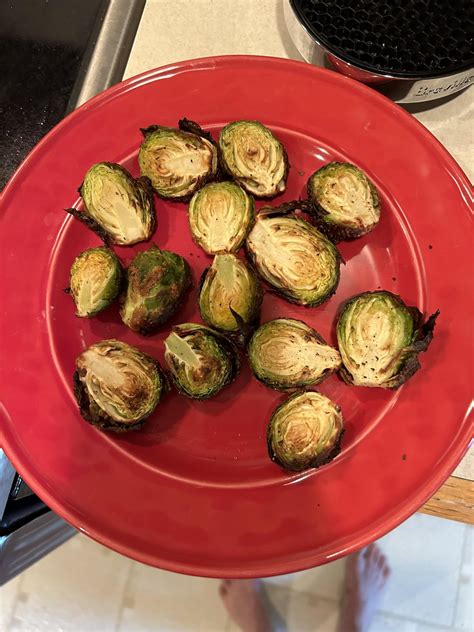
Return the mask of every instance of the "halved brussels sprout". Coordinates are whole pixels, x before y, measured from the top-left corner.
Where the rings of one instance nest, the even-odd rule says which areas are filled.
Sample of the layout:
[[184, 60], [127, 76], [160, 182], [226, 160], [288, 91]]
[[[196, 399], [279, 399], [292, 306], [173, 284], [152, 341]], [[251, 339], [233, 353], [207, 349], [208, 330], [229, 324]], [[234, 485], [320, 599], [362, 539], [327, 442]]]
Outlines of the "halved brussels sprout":
[[235, 378], [240, 366], [238, 353], [233, 345], [224, 337], [208, 328], [197, 324], [187, 323], [175, 327], [165, 341], [165, 360], [177, 389], [186, 396], [195, 399], [207, 399], [215, 395]]
[[85, 208], [83, 212], [73, 208], [66, 210], [93, 230], [107, 243], [111, 241], [116, 244], [123, 245], [129, 245], [148, 240], [155, 229], [156, 219], [152, 189], [149, 179], [144, 177], [134, 179], [127, 170], [115, 163], [102, 162], [93, 165], [87, 172], [79, 189]]
[[407, 307], [400, 297], [387, 291], [363, 292], [349, 300], [344, 307], [338, 319], [337, 328], [338, 344], [343, 364], [341, 375], [346, 382], [358, 386], [378, 387], [395, 389], [409, 379], [420, 367], [417, 354], [426, 350], [431, 342], [438, 311], [425, 322], [421, 313], [416, 307]]
[[276, 208], [266, 207], [257, 215], [256, 222], [247, 239], [246, 244], [247, 253], [262, 278], [274, 288], [276, 292], [291, 302], [308, 306], [316, 306], [328, 299], [336, 290], [339, 280], [339, 271], [341, 259], [337, 249], [328, 238], [303, 219], [285, 210], [292, 205], [283, 205]]
[[314, 220], [317, 226], [334, 241], [349, 240], [359, 237], [373, 230], [379, 221], [380, 217], [380, 201], [376, 188], [363, 171], [349, 163], [332, 162], [316, 171], [309, 179], [307, 184], [308, 198], [314, 204], [313, 214]]
[[192, 281], [190, 267], [182, 256], [166, 250], [161, 250], [154, 245], [149, 249], [139, 253], [133, 258], [126, 272], [126, 290], [122, 296], [120, 314], [123, 322], [133, 330], [143, 335], [149, 335], [170, 318], [179, 308]]
[[119, 260], [113, 251], [103, 247], [84, 250], [73, 262], [70, 273], [70, 284], [69, 291], [76, 305], [76, 316], [81, 317], [92, 317], [109, 306], [113, 302], [120, 292], [123, 275], [123, 270]]
[[216, 254], [224, 252], [237, 252], [242, 246], [252, 225], [254, 217], [254, 200], [241, 187], [231, 182], [219, 182], [208, 184], [195, 194], [189, 204], [189, 224], [194, 241], [209, 254]]
[[101, 341], [92, 345], [80, 354], [76, 360], [76, 370], [74, 374], [74, 391], [82, 417], [90, 423], [103, 429], [119, 432], [141, 429], [146, 418], [150, 416], [159, 402], [162, 395], [167, 389], [166, 379], [157, 361], [132, 346], [118, 340], [112, 339]]
[[340, 445], [344, 429], [344, 422], [340, 408], [326, 396], [314, 391], [308, 391], [292, 395], [274, 411], [267, 429], [267, 441], [270, 457], [285, 469], [293, 471], [300, 471], [321, 466], [331, 461], [340, 451]]
[[250, 367], [256, 378], [271, 388], [283, 391], [318, 384], [334, 372], [340, 368], [341, 358], [338, 351], [325, 343], [324, 339], [313, 329], [302, 321], [288, 318], [280, 318], [265, 323], [253, 334], [248, 346], [248, 355]]
[[236, 334], [239, 342], [243, 342], [252, 329], [258, 325], [263, 294], [259, 279], [253, 270], [237, 256], [233, 254], [216, 255], [211, 266], [205, 270], [199, 297], [199, 307], [202, 318], [206, 324], [227, 334]]
[[184, 200], [188, 199], [205, 184], [216, 177], [218, 166], [218, 151], [209, 134], [203, 132], [197, 124], [185, 120], [180, 122], [180, 129], [154, 125], [141, 130], [145, 138], [141, 145], [138, 157], [141, 173], [149, 178], [156, 193], [162, 198], [178, 200]]
[[222, 130], [219, 137], [219, 143], [223, 168], [233, 179], [254, 196], [268, 198], [273, 197], [285, 191], [288, 172], [288, 161], [286, 152], [283, 146], [267, 127], [256, 121], [243, 120], [228, 124]]

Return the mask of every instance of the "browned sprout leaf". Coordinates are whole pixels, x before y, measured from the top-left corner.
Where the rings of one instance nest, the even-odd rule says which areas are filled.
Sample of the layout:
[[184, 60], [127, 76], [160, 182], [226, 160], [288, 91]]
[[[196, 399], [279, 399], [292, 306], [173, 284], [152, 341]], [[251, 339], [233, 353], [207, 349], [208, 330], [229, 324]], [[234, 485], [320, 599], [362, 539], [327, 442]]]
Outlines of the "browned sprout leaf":
[[289, 471], [300, 471], [321, 466], [331, 461], [340, 451], [340, 445], [344, 429], [343, 417], [339, 407], [327, 397], [315, 391], [306, 391], [292, 395], [274, 411], [267, 429], [267, 441], [270, 458]]
[[400, 297], [387, 291], [363, 292], [352, 298], [344, 306], [337, 323], [337, 338], [343, 364], [341, 375], [346, 382], [353, 385], [396, 389], [409, 379], [420, 367], [418, 354], [427, 350], [432, 338], [438, 311], [431, 315], [425, 323], [421, 312], [415, 307], [407, 307]]
[[374, 229], [380, 220], [380, 200], [376, 189], [365, 173], [350, 163], [332, 162], [316, 171], [309, 179], [307, 187], [308, 199], [313, 205], [312, 213], [316, 226], [335, 242], [354, 239], [363, 235]]
[[166, 379], [157, 361], [132, 346], [118, 340], [113, 339], [100, 341], [85, 350], [76, 358], [76, 370], [74, 374], [74, 390], [81, 414], [86, 421], [105, 430], [120, 432], [140, 429], [146, 419], [154, 411], [167, 387]]

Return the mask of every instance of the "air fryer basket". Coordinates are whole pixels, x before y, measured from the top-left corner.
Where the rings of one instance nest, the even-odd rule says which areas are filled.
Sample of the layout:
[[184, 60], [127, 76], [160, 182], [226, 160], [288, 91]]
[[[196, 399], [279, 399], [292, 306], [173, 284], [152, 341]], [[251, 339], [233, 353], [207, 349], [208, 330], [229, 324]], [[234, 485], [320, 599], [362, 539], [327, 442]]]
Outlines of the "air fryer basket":
[[[288, 4], [285, 11], [290, 32], [301, 53], [308, 59], [309, 43], [324, 50], [330, 59], [343, 62], [352, 68], [380, 78], [425, 81], [420, 94], [432, 98], [461, 89], [473, 81], [474, 53], [474, 2], [470, 0], [287, 0]], [[429, 90], [427, 81], [437, 80], [435, 92]], [[454, 80], [450, 84], [438, 82], [441, 78]], [[294, 24], [287, 18], [291, 10]]]

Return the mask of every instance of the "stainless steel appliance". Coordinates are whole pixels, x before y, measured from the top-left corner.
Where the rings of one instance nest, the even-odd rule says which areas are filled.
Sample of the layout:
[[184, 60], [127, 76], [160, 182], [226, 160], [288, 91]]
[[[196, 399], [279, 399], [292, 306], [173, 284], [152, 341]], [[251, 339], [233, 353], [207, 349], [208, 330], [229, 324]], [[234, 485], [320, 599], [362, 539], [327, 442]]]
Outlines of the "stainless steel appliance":
[[330, 68], [365, 83], [376, 84], [378, 89], [398, 102], [407, 103], [427, 101], [448, 96], [474, 83], [474, 38], [473, 34], [474, 4], [468, 0], [357, 0], [285, 0], [284, 5], [286, 25], [295, 45], [306, 61], [313, 64]]

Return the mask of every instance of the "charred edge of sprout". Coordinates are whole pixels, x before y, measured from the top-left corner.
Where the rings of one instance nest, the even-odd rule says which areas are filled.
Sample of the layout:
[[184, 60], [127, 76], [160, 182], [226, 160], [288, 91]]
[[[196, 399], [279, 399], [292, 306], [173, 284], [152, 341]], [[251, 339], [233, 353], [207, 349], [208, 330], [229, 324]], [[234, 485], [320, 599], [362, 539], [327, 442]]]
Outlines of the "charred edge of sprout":
[[205, 281], [208, 274], [211, 269], [211, 264], [204, 269], [199, 278], [199, 280], [197, 286], [198, 292], [198, 296], [199, 296], [203, 287]]
[[188, 119], [185, 117], [180, 119], [178, 123], [178, 128], [183, 131], [191, 133], [206, 139], [216, 146], [216, 142], [212, 136], [210, 132], [203, 130], [201, 126], [196, 122]]
[[[256, 374], [254, 370], [254, 364], [250, 356], [250, 347], [253, 335], [257, 334], [258, 328], [250, 333], [252, 334], [247, 340], [246, 354], [249, 366], [253, 376], [262, 384], [271, 389], [281, 393], [292, 393], [296, 391], [301, 392], [301, 389], [307, 389], [311, 386], [316, 386], [332, 375], [340, 371], [343, 366], [341, 361], [339, 368], [329, 369], [325, 369], [321, 374], [320, 378], [310, 384], [301, 382], [289, 387], [282, 386], [278, 380], [274, 380], [270, 378], [263, 378]], [[294, 322], [300, 323], [312, 330], [308, 333], [321, 344], [332, 348], [338, 352], [338, 349], [329, 344], [321, 335], [319, 332], [300, 319], [290, 318], [283, 316], [277, 316], [268, 321], [260, 326], [262, 327], [276, 320], [288, 320]]]
[[233, 340], [238, 347], [245, 347], [245, 346], [255, 330], [260, 325], [260, 310], [263, 297], [263, 291], [262, 291], [257, 315], [249, 322], [245, 322], [238, 312], [236, 312], [230, 305], [229, 308], [238, 326], [238, 331], [234, 332], [228, 332], [226, 335]]
[[[315, 220], [315, 205], [309, 200], [301, 200], [294, 200], [280, 204], [281, 205], [275, 207], [267, 206], [261, 207], [257, 215], [265, 217], [292, 216], [307, 222], [311, 226], [316, 229], [334, 245], [343, 239], [333, 239], [326, 229], [326, 225], [324, 225], [324, 231]], [[346, 264], [346, 262], [339, 250], [336, 248], [339, 263]], [[298, 210], [306, 214], [309, 218], [309, 220], [296, 214]], [[256, 217], [254, 217], [254, 222], [255, 224]]]
[[241, 366], [240, 354], [237, 346], [232, 340], [218, 332], [214, 330], [211, 330], [212, 335], [214, 335], [217, 339], [228, 355], [231, 362], [231, 370], [232, 376], [227, 385], [232, 383], [236, 378], [240, 370]]
[[101, 429], [117, 433], [122, 433], [140, 430], [144, 425], [147, 420], [155, 411], [157, 406], [165, 395], [171, 390], [170, 379], [166, 372], [155, 358], [145, 353], [140, 352], [145, 358], [153, 364], [157, 371], [160, 382], [160, 392], [159, 399], [154, 409], [141, 419], [136, 422], [131, 424], [121, 423], [115, 420], [102, 410], [89, 396], [88, 390], [81, 380], [79, 371], [76, 369], [73, 375], [73, 390], [82, 418], [90, 424]]
[[[157, 222], [153, 191], [149, 178], [145, 176], [134, 178], [121, 164], [103, 161], [105, 162], [95, 164], [101, 164], [123, 174], [124, 177], [136, 187], [136, 191], [141, 203], [145, 206], [150, 208], [150, 214], [151, 218], [149, 235], [147, 238], [133, 243], [139, 243], [149, 241], [156, 229]], [[107, 247], [116, 242], [113, 238], [90, 214], [84, 201], [83, 189], [84, 185], [84, 180], [77, 190], [84, 204], [84, 211], [79, 211], [74, 208], [63, 209], [68, 213], [71, 214], [99, 236]], [[120, 245], [128, 245], [126, 244], [117, 244]]]
[[315, 227], [334, 243], [337, 244], [343, 241], [353, 241], [371, 232], [376, 227], [374, 226], [366, 230], [362, 229], [356, 229], [330, 223], [324, 220], [324, 216], [328, 214], [324, 209], [317, 204], [313, 203], [312, 206], [312, 211], [308, 211], [311, 215], [311, 220]]
[[180, 196], [167, 196], [152, 187], [152, 191], [161, 199], [172, 202], [189, 203], [195, 193], [208, 183], [223, 180], [223, 174], [221, 168], [221, 154], [219, 146], [210, 133], [202, 129], [198, 123], [184, 117], [178, 121], [178, 128], [153, 124], [145, 128], [139, 128], [145, 140], [151, 134], [162, 128], [166, 128], [191, 134], [204, 139], [211, 143], [216, 151], [217, 163], [217, 169], [215, 173], [211, 173], [198, 179], [196, 187], [193, 192]]
[[[437, 318], [440, 314], [439, 308], [425, 320], [423, 315], [417, 307], [413, 306], [407, 306], [400, 296], [386, 290], [378, 290], [376, 291], [367, 291], [349, 298], [341, 305], [338, 311], [336, 323], [338, 322], [346, 308], [352, 303], [363, 296], [383, 294], [388, 295], [401, 307], [409, 312], [412, 316], [414, 332], [411, 344], [405, 350], [406, 357], [399, 371], [389, 381], [385, 387], [392, 390], [396, 390], [410, 379], [421, 367], [421, 365], [418, 359], [418, 354], [426, 352], [433, 338]], [[342, 363], [338, 374], [347, 385], [354, 385], [353, 376]]]
[[337, 290], [340, 278], [340, 272], [338, 269], [334, 286], [329, 289], [326, 293], [316, 300], [309, 302], [303, 302], [300, 300], [281, 289], [276, 288], [272, 286], [265, 288], [265, 292], [269, 294], [274, 294], [293, 304], [306, 308], [313, 308], [318, 306], [330, 299], [335, 294]]
[[151, 214], [150, 233], [148, 238], [139, 243], [147, 242], [152, 238], [157, 226], [157, 217], [154, 198], [154, 193], [151, 181], [147, 176], [141, 176], [134, 180], [137, 187], [138, 194], [145, 205], [150, 205], [151, 209]]
[[[267, 427], [266, 434], [267, 447], [269, 456], [272, 461], [277, 464], [285, 470], [298, 472], [312, 469], [316, 469], [331, 462], [341, 451], [342, 440], [345, 433], [345, 427], [341, 428], [338, 437], [329, 451], [321, 455], [317, 456], [310, 462], [299, 467], [291, 467], [286, 463], [280, 459], [273, 449], [272, 440], [273, 420], [282, 407], [286, 405], [289, 401], [298, 397], [306, 392], [318, 392], [306, 389], [300, 390], [294, 393], [279, 405], [273, 412]], [[342, 412], [340, 407], [332, 401], [338, 413]]]
[[335, 373], [341, 369], [330, 370], [328, 369], [323, 372], [323, 374], [320, 379], [310, 384], [301, 382], [295, 384], [295, 385], [287, 387], [281, 385], [277, 380], [265, 379], [261, 377], [256, 375], [252, 369], [252, 375], [255, 379], [268, 388], [280, 393], [292, 394], [302, 389], [317, 386], [331, 375]]
[[198, 184], [196, 190], [191, 193], [179, 197], [175, 196], [167, 196], [162, 194], [155, 190], [155, 194], [161, 199], [173, 203], [177, 203], [188, 204], [191, 200], [193, 196], [196, 192], [202, 188], [207, 184], [216, 181], [216, 174], [210, 174], [208, 175], [197, 179]]
[[106, 247], [111, 247], [112, 239], [106, 231], [91, 217], [90, 217], [86, 211], [80, 211], [74, 208], [66, 208], [65, 211], [77, 219], [82, 223], [89, 229], [96, 233], [103, 242]]
[[[79, 375], [79, 371], [76, 370], [73, 375], [74, 393], [82, 418], [90, 424], [104, 430], [108, 430], [117, 433], [122, 433], [141, 429], [146, 421], [146, 417], [132, 424], [127, 424], [118, 422], [112, 418], [103, 411], [90, 398], [86, 388], [82, 382]], [[95, 405], [96, 412], [91, 411], [91, 405]]]
[[[256, 199], [269, 202], [282, 195], [286, 192], [286, 188], [289, 172], [291, 165], [289, 161], [288, 155], [285, 148], [282, 143], [279, 141], [282, 148], [283, 154], [284, 167], [284, 171], [282, 179], [285, 183], [285, 188], [271, 195], [257, 195], [253, 192], [247, 190], [244, 185], [237, 180], [240, 186], [242, 186], [248, 195], [252, 195]], [[230, 178], [234, 179], [230, 173], [226, 173]]]
[[364, 176], [370, 190], [374, 206], [379, 212], [381, 207], [380, 198], [377, 188], [364, 171], [360, 169], [351, 163], [344, 163], [333, 161], [315, 172], [308, 179], [306, 188], [308, 200], [308, 208], [307, 212], [311, 215], [314, 225], [324, 234], [335, 243], [343, 241], [352, 241], [365, 235], [372, 231], [378, 223], [367, 228], [364, 227], [359, 229], [332, 222], [325, 221], [326, 216], [331, 214], [315, 199], [315, 194], [313, 188], [314, 177], [323, 170], [336, 165], [347, 165], [355, 169]]
[[327, 214], [322, 208], [313, 203], [312, 223], [327, 237], [334, 243], [336, 244], [342, 241], [352, 241], [364, 235], [365, 233], [356, 232], [352, 229], [340, 226], [333, 225], [323, 220], [323, 216]]
[[[211, 132], [205, 130], [196, 122], [185, 117], [184, 117], [178, 121], [178, 128], [182, 131], [192, 133], [205, 139], [212, 143], [216, 150], [217, 154], [217, 170], [214, 176], [209, 182], [218, 181], [224, 181], [226, 175], [223, 169], [221, 150], [217, 141], [212, 136]], [[185, 201], [190, 201], [192, 194], [188, 200], [182, 200]]]
[[[319, 221], [317, 215], [319, 211], [316, 204], [307, 199], [295, 200], [283, 203], [276, 207], [262, 207], [258, 214], [265, 217], [294, 216], [305, 221], [314, 227], [333, 243], [336, 244], [340, 241], [350, 240], [349, 236], [337, 238], [335, 233], [329, 224]], [[296, 215], [296, 211], [301, 211], [307, 215], [309, 219]], [[340, 252], [337, 250], [340, 263], [346, 263]], [[322, 214], [327, 215], [327, 212], [321, 209]], [[342, 226], [337, 234], [341, 234]]]
[[301, 472], [310, 469], [316, 469], [328, 464], [336, 458], [340, 454], [342, 446], [342, 440], [345, 433], [345, 428], [342, 429], [331, 451], [316, 458], [307, 465], [298, 468], [292, 467], [280, 460], [273, 450], [270, 433], [270, 425], [267, 431], [267, 443], [268, 453], [272, 461], [287, 471]]
[[[214, 145], [216, 145], [216, 142], [213, 138], [210, 132], [206, 131], [196, 122], [185, 117], [184, 117], [178, 121], [178, 126], [176, 129], [186, 132], [190, 133], [203, 138], [209, 141]], [[144, 138], [145, 138], [159, 129], [163, 127], [169, 127], [154, 124], [144, 128], [139, 128]]]
[[237, 346], [233, 341], [219, 332], [204, 325], [198, 325], [194, 327], [183, 330], [182, 325], [173, 326], [171, 331], [181, 337], [204, 332], [214, 337], [222, 348], [226, 356], [230, 362], [230, 377], [218, 390], [202, 395], [192, 395], [185, 389], [181, 386], [178, 380], [170, 369], [168, 371], [169, 378], [178, 392], [189, 399], [193, 399], [197, 401], [203, 401], [211, 398], [217, 395], [221, 390], [235, 381], [241, 367], [240, 356]]
[[219, 147], [219, 153], [222, 175], [227, 177], [223, 179], [229, 179], [235, 182], [245, 190], [247, 194], [252, 196], [257, 200], [269, 202], [282, 195], [286, 192], [286, 187], [289, 171], [291, 166], [285, 147], [280, 143], [283, 151], [284, 171], [282, 179], [285, 183], [285, 188], [282, 190], [270, 195], [258, 195], [247, 189], [243, 183], [226, 169], [224, 159], [222, 156], [222, 149]]
[[292, 201], [285, 202], [275, 207], [262, 207], [257, 215], [261, 215], [265, 217], [276, 217], [281, 216], [294, 215], [296, 218], [295, 211], [299, 210], [311, 216], [313, 205], [309, 200], [290, 200]]
[[[427, 350], [433, 338], [435, 325], [440, 312], [438, 309], [422, 324], [420, 328], [416, 330], [414, 339], [412, 343], [408, 348], [409, 354], [398, 374], [392, 378], [389, 388], [393, 389], [397, 389], [416, 373], [422, 367], [418, 359], [418, 354]], [[423, 318], [419, 311], [421, 318]]]
[[149, 126], [145, 128], [139, 128], [142, 134], [145, 139], [151, 134], [158, 130], [161, 126], [155, 124]]
[[206, 325], [197, 324], [184, 330], [181, 325], [176, 325], [170, 330], [178, 335], [182, 334], [186, 335], [204, 331], [206, 333], [215, 337], [232, 359], [232, 365], [237, 373], [241, 365], [239, 351], [235, 343], [227, 336], [213, 328]]

